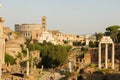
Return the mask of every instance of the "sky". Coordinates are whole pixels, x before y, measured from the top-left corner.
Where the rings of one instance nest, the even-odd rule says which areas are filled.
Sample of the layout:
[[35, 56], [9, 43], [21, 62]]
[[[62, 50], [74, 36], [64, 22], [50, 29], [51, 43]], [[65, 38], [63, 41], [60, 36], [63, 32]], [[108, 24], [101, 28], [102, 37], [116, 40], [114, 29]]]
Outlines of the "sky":
[[11, 28], [13, 31], [14, 29], [14, 25], [17, 24], [22, 24], [26, 23], [31, 24], [35, 23], [36, 24], [41, 24], [41, 18], [42, 16], [46, 16], [47, 18], [47, 28], [51, 30], [51, 29], [55, 30], [59, 30], [64, 33], [75, 34], [83, 34], [99, 32], [104, 32], [106, 27], [108, 27], [114, 25], [120, 25], [120, 0], [0, 0], [0, 3], [2, 3], [2, 8], [0, 8], [0, 16], [4, 18], [5, 20], [4, 25]]

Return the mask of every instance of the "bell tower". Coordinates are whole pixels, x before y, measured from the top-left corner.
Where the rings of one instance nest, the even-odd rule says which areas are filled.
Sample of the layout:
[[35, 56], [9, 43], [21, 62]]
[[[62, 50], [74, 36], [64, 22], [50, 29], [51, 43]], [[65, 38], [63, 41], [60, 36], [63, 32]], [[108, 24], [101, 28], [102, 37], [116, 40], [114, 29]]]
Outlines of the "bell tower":
[[46, 31], [47, 27], [46, 29], [46, 16], [42, 16], [42, 30], [45, 31]]

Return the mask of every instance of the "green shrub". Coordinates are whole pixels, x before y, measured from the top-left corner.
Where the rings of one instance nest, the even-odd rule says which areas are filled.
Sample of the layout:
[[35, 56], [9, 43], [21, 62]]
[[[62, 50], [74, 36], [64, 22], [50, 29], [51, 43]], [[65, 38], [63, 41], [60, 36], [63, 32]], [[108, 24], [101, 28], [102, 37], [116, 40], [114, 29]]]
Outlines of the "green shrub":
[[98, 64], [96, 64], [92, 63], [92, 65], [91, 63], [89, 67], [94, 68], [98, 66]]
[[107, 74], [108, 72], [108, 70], [106, 69], [100, 69], [98, 70], [94, 73], [101, 74]]
[[6, 53], [5, 54], [5, 63], [13, 65], [14, 64], [16, 64], [16, 62], [15, 58], [14, 58], [10, 55]]

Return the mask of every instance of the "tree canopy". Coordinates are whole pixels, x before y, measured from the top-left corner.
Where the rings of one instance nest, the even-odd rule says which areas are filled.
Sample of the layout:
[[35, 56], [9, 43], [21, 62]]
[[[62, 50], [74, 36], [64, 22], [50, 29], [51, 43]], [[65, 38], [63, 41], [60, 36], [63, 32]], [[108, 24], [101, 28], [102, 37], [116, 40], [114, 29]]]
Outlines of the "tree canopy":
[[101, 39], [104, 35], [104, 33], [98, 32], [100, 33], [95, 33], [96, 39], [97, 41], [101, 40]]
[[16, 64], [16, 62], [15, 58], [14, 58], [10, 55], [7, 53], [5, 53], [5, 63], [13, 65], [14, 64]]
[[45, 68], [49, 68], [56, 67], [65, 63], [67, 59], [68, 55], [68, 53], [71, 47], [69, 46], [55, 45], [49, 42], [45, 42], [45, 41], [41, 44], [42, 43], [38, 43], [32, 44], [30, 43], [27, 45], [29, 50], [32, 51], [36, 50], [40, 50], [40, 54], [42, 58], [41, 63], [38, 65], [44, 65]]
[[42, 64], [47, 68], [51, 67], [55, 67], [61, 65], [66, 62], [68, 54], [67, 47], [58, 45], [51, 45], [53, 46], [46, 45], [48, 46], [43, 46], [41, 51], [42, 59], [41, 65]]
[[111, 37], [116, 44], [118, 41], [118, 37], [117, 36], [119, 33], [120, 26], [118, 25], [112, 25], [114, 26], [110, 26], [106, 28], [105, 36], [106, 35], [107, 36], [111, 36]]

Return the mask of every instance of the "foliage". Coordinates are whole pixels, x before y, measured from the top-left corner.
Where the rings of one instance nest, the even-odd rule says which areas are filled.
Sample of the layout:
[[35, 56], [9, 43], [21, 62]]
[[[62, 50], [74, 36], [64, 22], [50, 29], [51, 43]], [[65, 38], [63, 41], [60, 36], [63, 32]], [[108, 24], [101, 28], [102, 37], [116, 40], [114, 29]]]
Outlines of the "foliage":
[[82, 43], [79, 41], [74, 41], [73, 44], [73, 46], [84, 46], [84, 43]]
[[27, 51], [28, 50], [24, 49], [24, 45], [20, 45], [22, 50], [23, 56], [26, 56], [27, 55]]
[[68, 71], [62, 71], [61, 74], [66, 76], [66, 77], [70, 76], [71, 73]]
[[20, 59], [22, 58], [22, 53], [18, 52], [18, 55], [15, 56]]
[[30, 39], [26, 39], [25, 45], [26, 43], [26, 45], [30, 44], [30, 43], [32, 39], [31, 37]]
[[119, 32], [120, 26], [116, 25], [114, 25], [106, 28], [106, 33], [105, 31], [106, 36], [111, 36], [111, 37], [116, 44], [118, 41], [117, 34], [118, 36]]
[[57, 66], [61, 65], [66, 62], [68, 54], [68, 52], [70, 48], [70, 47], [58, 45], [43, 45], [41, 49], [42, 60], [41, 63], [43, 65], [47, 68], [57, 67]]
[[20, 33], [15, 31], [13, 32], [18, 36], [20, 36]]
[[89, 47], [94, 48], [94, 47], [98, 47], [98, 43], [100, 43], [98, 41], [92, 42], [94, 41], [89, 41]]
[[67, 46], [55, 45], [50, 42], [48, 42], [44, 41], [41, 45], [41, 43], [37, 43], [31, 44], [32, 43], [27, 44], [27, 46], [30, 51], [38, 50], [42, 53], [40, 54], [42, 58], [41, 63], [40, 62], [38, 66], [43, 65], [44, 65], [45, 68], [49, 68], [56, 67], [65, 63], [67, 59], [68, 53], [71, 48], [71, 46]]
[[64, 44], [68, 44], [68, 40], [63, 40]]
[[10, 55], [7, 53], [5, 53], [5, 63], [13, 65], [14, 64], [16, 64], [16, 62], [15, 58], [14, 58]]
[[23, 56], [27, 56], [27, 51], [28, 50], [24, 49], [22, 50]]
[[117, 36], [118, 40], [119, 44], [120, 42], [120, 30]]
[[96, 38], [97, 42], [98, 40], [99, 42], [104, 35], [104, 33], [95, 33]]
[[89, 41], [89, 47], [94, 47], [95, 45], [93, 41]]
[[98, 66], [97, 64], [92, 63], [92, 65], [91, 63], [89, 67], [91, 68], [94, 68]]
[[88, 51], [88, 47], [83, 47], [82, 46], [81, 51], [87, 52]]
[[27, 46], [30, 51], [39, 50], [40, 50], [41, 46], [41, 45], [37, 43], [33, 44], [29, 43]]
[[100, 69], [95, 72], [93, 73], [97, 74], [95, 73], [100, 74], [107, 74], [108, 72], [108, 70], [106, 69]]

